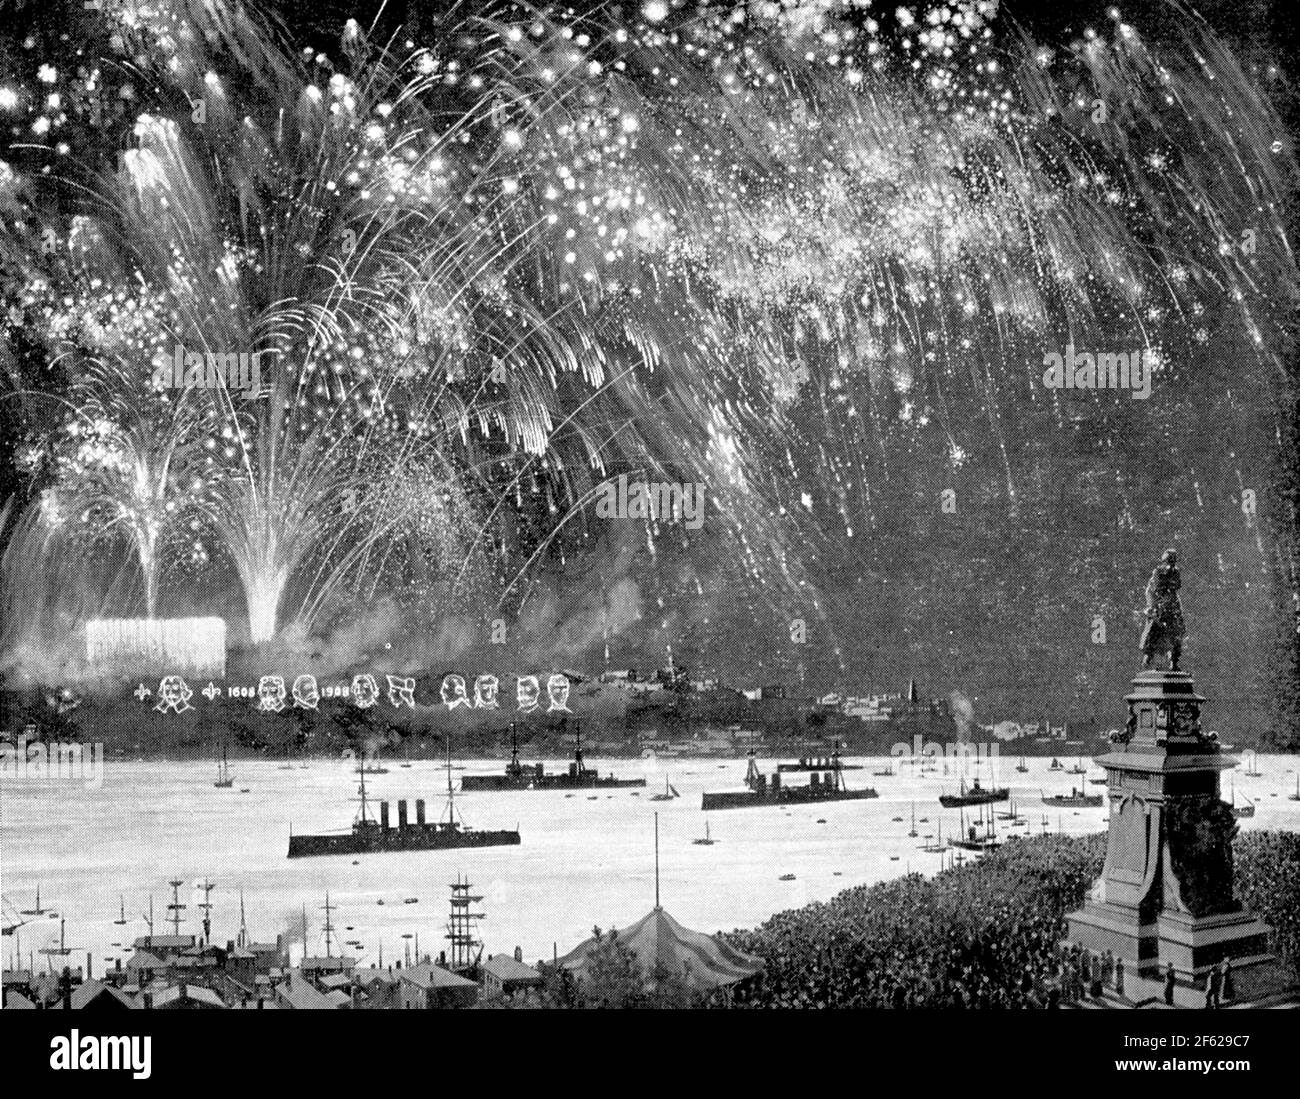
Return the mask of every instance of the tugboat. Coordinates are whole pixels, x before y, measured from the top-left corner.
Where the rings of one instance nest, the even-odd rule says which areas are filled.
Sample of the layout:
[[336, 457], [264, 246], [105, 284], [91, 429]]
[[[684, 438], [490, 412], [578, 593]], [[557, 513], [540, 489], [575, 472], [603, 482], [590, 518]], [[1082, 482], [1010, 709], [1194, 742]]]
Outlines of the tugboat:
[[1060, 807], [1100, 807], [1103, 802], [1103, 794], [1091, 795], [1073, 786], [1070, 794], [1046, 795], [1040, 791], [1041, 799], [1044, 805], [1052, 805]]
[[289, 835], [288, 858], [326, 855], [487, 847], [521, 844], [519, 830], [479, 831], [464, 827], [455, 808], [450, 759], [450, 745], [448, 741], [447, 778], [447, 806], [441, 821], [426, 823], [424, 799], [415, 801], [416, 819], [414, 823], [407, 822], [407, 801], [398, 800], [397, 827], [390, 827], [387, 801], [380, 802], [380, 815], [377, 823], [369, 811], [364, 782], [365, 770], [361, 771], [359, 794], [360, 808], [350, 831], [315, 835]]
[[[979, 832], [976, 823], [966, 827], [963, 818], [962, 823], [962, 832], [955, 838], [951, 840], [951, 846], [961, 849], [983, 853], [1001, 846], [1001, 842], [996, 835], [996, 827], [991, 812], [984, 833]], [[982, 817], [980, 823], [984, 823]]]
[[939, 799], [941, 805], [946, 808], [960, 807], [970, 805], [980, 805], [1009, 799], [1009, 787], [990, 789], [981, 787], [978, 777], [974, 779], [971, 787], [967, 789], [963, 776], [960, 786], [960, 793], [956, 795], [941, 795]]
[[856, 791], [847, 789], [842, 777], [838, 751], [833, 752], [825, 772], [812, 772], [808, 786], [789, 786], [782, 783], [779, 770], [770, 780], [758, 770], [755, 753], [751, 749], [745, 781], [745, 791], [705, 792], [702, 796], [702, 810], [708, 810], [796, 804], [824, 801], [875, 799], [879, 795], [872, 788]]
[[581, 749], [581, 730], [578, 724], [576, 731], [577, 741], [574, 754], [567, 773], [545, 774], [544, 764], [523, 765], [519, 760], [515, 725], [512, 721], [510, 726], [512, 747], [512, 755], [502, 774], [490, 775], [464, 775], [461, 780], [461, 791], [502, 791], [642, 787], [646, 785], [646, 779], [619, 779], [612, 776], [604, 777], [585, 767]]

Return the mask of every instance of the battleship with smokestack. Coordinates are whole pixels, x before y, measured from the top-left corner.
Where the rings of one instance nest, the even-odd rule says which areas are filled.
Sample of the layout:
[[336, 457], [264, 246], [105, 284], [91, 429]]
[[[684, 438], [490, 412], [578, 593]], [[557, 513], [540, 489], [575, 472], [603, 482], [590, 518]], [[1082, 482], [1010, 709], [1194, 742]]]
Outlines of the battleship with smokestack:
[[438, 822], [426, 822], [424, 799], [415, 800], [415, 822], [407, 821], [407, 800], [397, 800], [397, 826], [390, 825], [388, 801], [380, 802], [379, 820], [375, 820], [370, 811], [365, 785], [365, 769], [360, 770], [359, 810], [350, 830], [345, 832], [294, 835], [290, 830], [288, 858], [347, 854], [473, 848], [521, 844], [519, 830], [478, 830], [464, 826], [455, 807], [450, 750], [448, 745], [447, 770], [447, 805], [442, 817]]
[[576, 744], [573, 758], [567, 772], [547, 774], [542, 763], [524, 765], [519, 760], [516, 723], [510, 722], [512, 753], [503, 773], [484, 775], [463, 775], [461, 782], [462, 791], [492, 792], [526, 790], [571, 790], [576, 789], [646, 787], [646, 778], [622, 779], [611, 776], [602, 776], [585, 766], [581, 746], [581, 726], [575, 722]]
[[872, 799], [879, 797], [875, 789], [849, 790], [845, 784], [838, 751], [833, 752], [824, 771], [811, 773], [808, 784], [794, 785], [783, 783], [780, 770], [769, 777], [759, 772], [754, 751], [751, 749], [745, 781], [746, 789], [738, 791], [704, 792], [702, 796], [702, 809], [706, 811], [736, 808], [801, 804], [815, 802]]

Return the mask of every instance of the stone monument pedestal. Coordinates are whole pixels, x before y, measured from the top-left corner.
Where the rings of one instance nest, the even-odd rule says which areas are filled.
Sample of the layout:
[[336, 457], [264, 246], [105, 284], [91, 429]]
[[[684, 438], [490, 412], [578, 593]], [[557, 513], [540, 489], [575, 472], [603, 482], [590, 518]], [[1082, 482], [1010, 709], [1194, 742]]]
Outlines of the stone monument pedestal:
[[1233, 893], [1232, 840], [1237, 828], [1231, 809], [1220, 798], [1219, 774], [1237, 762], [1221, 754], [1216, 737], [1202, 733], [1199, 717], [1204, 698], [1196, 694], [1191, 676], [1181, 671], [1145, 671], [1133, 681], [1127, 728], [1098, 762], [1107, 771], [1110, 814], [1105, 866], [1082, 909], [1067, 915], [1068, 942], [1096, 955], [1109, 952], [1123, 961], [1130, 981], [1125, 994], [1135, 1003], [1164, 1001], [1164, 983], [1171, 966], [1175, 977], [1174, 1006], [1202, 1005], [1212, 972], [1225, 960], [1231, 966], [1234, 1001], [1272, 999], [1294, 989], [1294, 981], [1268, 952], [1269, 926], [1241, 908]]

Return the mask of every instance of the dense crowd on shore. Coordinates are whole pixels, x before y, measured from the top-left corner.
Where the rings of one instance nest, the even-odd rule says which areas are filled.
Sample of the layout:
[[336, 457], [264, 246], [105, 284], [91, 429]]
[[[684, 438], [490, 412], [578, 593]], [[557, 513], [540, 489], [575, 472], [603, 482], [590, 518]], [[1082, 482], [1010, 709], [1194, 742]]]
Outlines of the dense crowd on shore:
[[[1064, 914], [1078, 907], [1103, 866], [1105, 835], [1081, 837], [1045, 836], [1009, 844], [978, 863], [946, 871], [929, 880], [917, 875], [847, 890], [829, 901], [779, 913], [754, 930], [733, 932], [727, 937], [737, 948], [764, 958], [764, 974], [734, 991], [733, 1003], [763, 1007], [925, 1007], [1022, 1008], [1047, 1007], [1061, 979], [1059, 944], [1065, 933]], [[1275, 950], [1295, 965], [1300, 958], [1300, 835], [1255, 831], [1236, 840], [1237, 894], [1243, 903], [1276, 928]]]

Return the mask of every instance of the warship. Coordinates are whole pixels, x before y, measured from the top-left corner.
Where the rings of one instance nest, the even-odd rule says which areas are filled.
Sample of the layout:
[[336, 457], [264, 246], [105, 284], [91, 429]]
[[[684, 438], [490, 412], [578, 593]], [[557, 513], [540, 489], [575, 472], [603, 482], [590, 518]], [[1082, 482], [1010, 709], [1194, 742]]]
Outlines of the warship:
[[754, 753], [751, 749], [745, 781], [747, 789], [740, 791], [706, 792], [702, 795], [702, 810], [725, 809], [831, 801], [872, 799], [879, 797], [875, 789], [850, 790], [845, 786], [838, 751], [833, 753], [826, 768], [820, 772], [813, 772], [807, 785], [787, 785], [782, 782], [780, 771], [772, 775], [770, 780], [759, 771]]
[[[842, 771], [863, 769], [861, 765], [838, 763], [836, 768], [832, 766], [832, 760], [822, 757], [805, 756], [792, 763], [779, 763], [777, 769], [780, 773], [803, 772], [822, 772], [834, 769]], [[833, 758], [838, 761], [839, 742], [836, 742]], [[876, 774], [893, 774], [892, 767], [888, 770], [877, 771]]]
[[516, 723], [510, 722], [512, 754], [502, 773], [485, 775], [464, 775], [461, 780], [461, 791], [571, 790], [576, 789], [642, 787], [646, 785], [645, 778], [621, 779], [612, 776], [604, 777], [586, 767], [582, 756], [580, 724], [575, 723], [577, 739], [573, 758], [567, 772], [547, 774], [542, 763], [525, 765], [519, 762]]
[[287, 856], [291, 858], [328, 855], [489, 847], [521, 844], [519, 830], [476, 830], [464, 826], [455, 807], [450, 758], [448, 746], [447, 777], [447, 805], [441, 820], [426, 823], [424, 799], [415, 800], [415, 822], [407, 821], [407, 801], [398, 799], [396, 827], [390, 825], [388, 801], [380, 802], [379, 820], [375, 820], [369, 808], [365, 785], [365, 770], [360, 771], [359, 810], [350, 831], [321, 834], [290, 834]]

